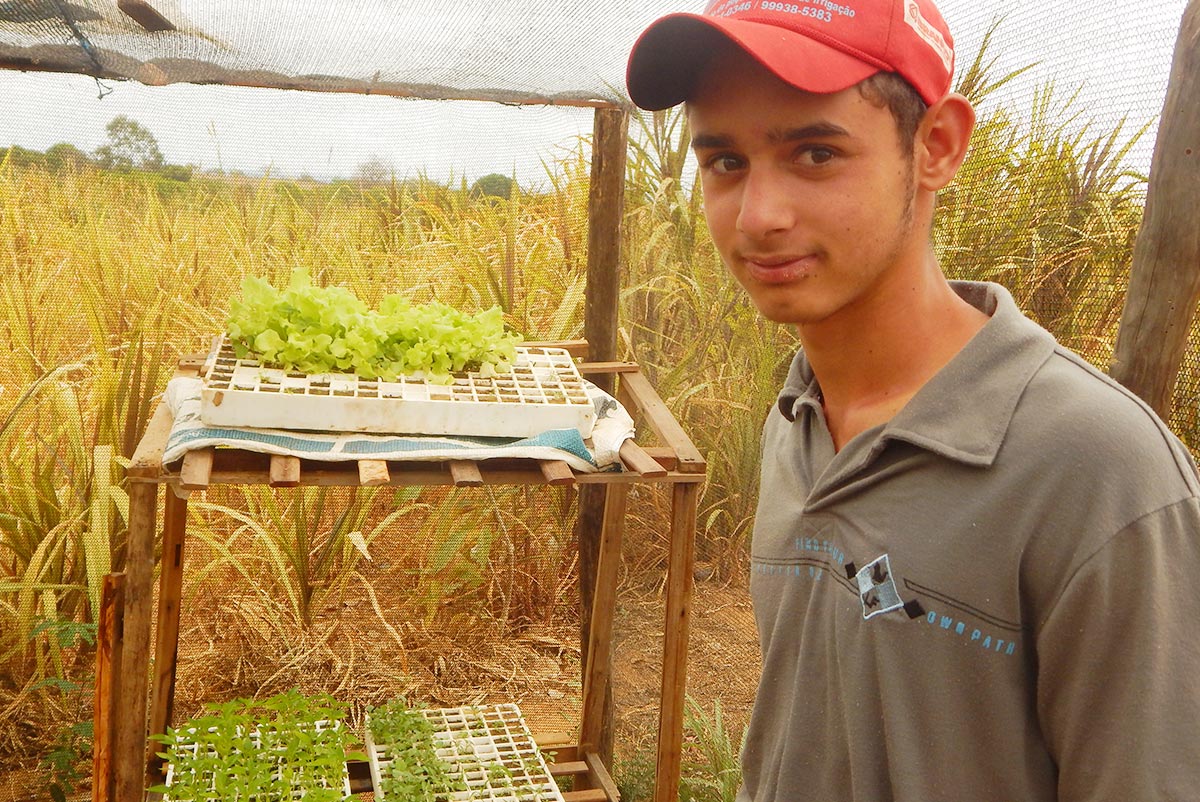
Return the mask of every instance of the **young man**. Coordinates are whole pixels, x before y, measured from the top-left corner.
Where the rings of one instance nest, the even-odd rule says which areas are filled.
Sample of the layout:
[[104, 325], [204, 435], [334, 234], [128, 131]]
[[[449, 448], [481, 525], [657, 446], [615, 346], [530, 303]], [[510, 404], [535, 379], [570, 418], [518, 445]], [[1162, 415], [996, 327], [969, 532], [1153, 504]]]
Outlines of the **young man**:
[[761, 493], [752, 545], [752, 592], [764, 667], [743, 753], [743, 799], [758, 802], [1139, 802], [1200, 799], [1200, 488], [1190, 454], [1143, 403], [1070, 352], [1018, 311], [1010, 295], [998, 285], [947, 282], [929, 242], [936, 192], [952, 180], [966, 153], [974, 118], [969, 102], [950, 91], [954, 41], [929, 0], [724, 0], [700, 15], [671, 14], [646, 29], [627, 67], [630, 97], [647, 110], [686, 103], [711, 235], [726, 267], [765, 317], [796, 326], [802, 346], [765, 428]]

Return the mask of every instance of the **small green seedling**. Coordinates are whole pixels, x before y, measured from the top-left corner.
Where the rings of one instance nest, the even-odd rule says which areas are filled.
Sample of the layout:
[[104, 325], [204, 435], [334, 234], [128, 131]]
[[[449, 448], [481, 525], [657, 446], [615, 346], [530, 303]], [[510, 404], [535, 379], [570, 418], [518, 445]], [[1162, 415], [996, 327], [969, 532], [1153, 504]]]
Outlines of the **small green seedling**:
[[380, 750], [386, 752], [388, 760], [380, 765], [380, 786], [377, 790], [384, 799], [426, 801], [445, 799], [452, 793], [466, 791], [466, 785], [461, 778], [454, 775], [447, 764], [438, 754], [440, 744], [436, 741], [434, 727], [421, 713], [419, 708], [410, 707], [402, 700], [394, 700], [371, 710], [367, 721], [371, 737]]
[[368, 739], [378, 783], [377, 792], [384, 800], [430, 800], [523, 802], [562, 801], [535, 745], [525, 729], [514, 704], [489, 708], [471, 707], [443, 710], [412, 709], [399, 700], [374, 709], [368, 718]]
[[242, 699], [208, 706], [206, 713], [158, 738], [167, 748], [160, 754], [169, 764], [167, 783], [150, 789], [164, 795], [164, 802], [265, 802], [302, 797], [307, 802], [338, 802], [348, 798], [347, 771], [347, 750], [354, 737], [340, 722], [346, 713], [327, 694], [309, 698], [294, 690], [260, 701]]

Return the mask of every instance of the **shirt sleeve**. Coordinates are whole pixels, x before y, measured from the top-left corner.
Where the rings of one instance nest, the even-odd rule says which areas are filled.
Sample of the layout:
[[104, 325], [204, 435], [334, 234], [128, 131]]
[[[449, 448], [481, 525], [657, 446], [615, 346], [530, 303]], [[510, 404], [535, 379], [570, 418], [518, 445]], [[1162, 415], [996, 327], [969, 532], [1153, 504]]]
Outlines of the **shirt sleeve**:
[[1200, 509], [1195, 497], [1148, 514], [1121, 531], [1079, 567], [1035, 634], [1037, 655], [1037, 711], [1046, 741], [1059, 770], [1060, 802], [1171, 802], [1194, 799], [1200, 784], [1200, 762], [1196, 752], [1200, 737]]

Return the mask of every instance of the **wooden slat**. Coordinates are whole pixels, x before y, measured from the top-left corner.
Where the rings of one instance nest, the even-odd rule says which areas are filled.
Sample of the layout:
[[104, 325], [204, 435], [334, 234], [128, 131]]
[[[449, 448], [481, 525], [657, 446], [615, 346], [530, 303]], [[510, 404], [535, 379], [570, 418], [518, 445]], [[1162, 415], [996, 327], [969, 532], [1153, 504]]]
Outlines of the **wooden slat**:
[[[180, 356], [177, 363], [180, 373], [193, 373], [198, 375], [204, 364], [207, 359], [207, 354], [203, 353], [193, 353], [191, 354], [185, 354]], [[220, 337], [213, 337], [214, 342], [220, 339]]]
[[664, 630], [664, 653], [657, 757], [654, 802], [673, 802], [677, 801], [681, 770], [686, 684], [686, 667], [695, 562], [694, 553], [698, 490], [698, 485], [681, 483], [673, 485], [670, 546], [666, 592], [666, 618]]
[[121, 708], [117, 680], [122, 657], [122, 625], [124, 574], [108, 574], [103, 579], [101, 593], [101, 607], [97, 619], [93, 747], [93, 802], [114, 802], [115, 778], [113, 759], [116, 720]]
[[214, 456], [213, 449], [207, 448], [189, 451], [185, 454], [180, 474], [180, 486], [186, 490], [206, 490], [210, 484]]
[[606, 489], [594, 591], [592, 601], [583, 692], [580, 746], [586, 751], [595, 751], [604, 740], [606, 716], [606, 697], [611, 671], [612, 626], [616, 600], [617, 581], [628, 487], [624, 485], [613, 485]]
[[557, 762], [547, 765], [552, 776], [557, 777], [574, 775], [586, 773], [588, 770], [588, 764], [582, 760]]
[[698, 450], [644, 375], [639, 372], [622, 375], [622, 387], [631, 399], [636, 410], [642, 414], [653, 431], [664, 443], [674, 449], [678, 457], [678, 470], [683, 473], [704, 473], [706, 469], [705, 460]]
[[559, 460], [539, 460], [539, 467], [547, 483], [553, 485], [572, 485], [576, 483], [575, 474], [566, 462]]
[[294, 456], [272, 455], [270, 459], [269, 478], [269, 486], [274, 487], [294, 487], [300, 485], [301, 462], [299, 457]]
[[616, 802], [617, 797], [610, 797], [606, 792], [601, 789], [587, 789], [585, 790], [563, 792], [562, 796], [565, 802]]
[[640, 370], [638, 363], [618, 361], [609, 361], [607, 362], [585, 362], [578, 365], [578, 369], [582, 375], [588, 376], [602, 374], [621, 374]]
[[454, 485], [459, 487], [468, 486], [482, 486], [483, 478], [478, 463], [470, 460], [451, 460], [449, 464], [449, 469]]
[[619, 792], [607, 769], [597, 753], [588, 751], [584, 755], [584, 759], [589, 771], [592, 784], [604, 793], [606, 798], [615, 802], [620, 798]]
[[677, 467], [677, 461], [675, 451], [669, 447], [663, 446], [646, 446], [641, 449], [659, 464], [670, 472]]
[[[177, 663], [182, 589], [184, 536], [186, 528], [187, 501], [173, 492], [167, 492], [164, 507], [164, 523], [154, 667], [149, 730], [151, 735], [164, 734], [172, 716]], [[156, 756], [162, 745], [152, 741], [147, 750], [146, 760], [149, 773], [161, 777], [161, 759]]]
[[162, 469], [162, 459], [173, 422], [173, 418], [169, 408], [165, 403], [159, 403], [151, 417], [146, 430], [131, 459], [130, 465], [126, 472], [128, 476], [140, 478], [158, 478]]
[[668, 471], [631, 439], [626, 439], [619, 450], [619, 455], [626, 468], [644, 477], [665, 477]]
[[154, 32], [177, 30], [174, 25], [145, 0], [118, 0], [118, 8], [133, 19], [147, 31]]
[[565, 350], [572, 356], [576, 358], [587, 359], [590, 350], [588, 341], [584, 339], [577, 340], [555, 341], [530, 341], [521, 343], [521, 347], [536, 348], [556, 348]]
[[[669, 473], [664, 477], [643, 477], [631, 472], [576, 474], [574, 478], [579, 485], [613, 485], [643, 483], [703, 482], [704, 474]], [[525, 469], [508, 468], [501, 470], [483, 472], [483, 485], [546, 485], [546, 476], [536, 466]], [[392, 468], [393, 483], [414, 486], [443, 486], [453, 484], [446, 468], [411, 471], [400, 474]], [[357, 472], [334, 470], [304, 470], [302, 481], [304, 486], [356, 486], [360, 484]], [[267, 485], [269, 478], [267, 469], [257, 470], [214, 470], [211, 482], [215, 485]]]
[[385, 485], [390, 482], [390, 471], [386, 461], [378, 460], [358, 460], [359, 485], [370, 487]]
[[578, 759], [577, 736], [564, 733], [534, 733], [533, 738], [535, 743], [543, 753], [548, 755], [547, 759], [557, 762], [570, 763]]
[[114, 765], [116, 777], [115, 799], [123, 802], [143, 799], [145, 774], [144, 755], [146, 746], [148, 681], [150, 657], [150, 639], [153, 611], [153, 578], [157, 496], [158, 485], [144, 482], [131, 482], [129, 486], [129, 515], [124, 602], [124, 646], [119, 681], [120, 710], [117, 719], [114, 756]]

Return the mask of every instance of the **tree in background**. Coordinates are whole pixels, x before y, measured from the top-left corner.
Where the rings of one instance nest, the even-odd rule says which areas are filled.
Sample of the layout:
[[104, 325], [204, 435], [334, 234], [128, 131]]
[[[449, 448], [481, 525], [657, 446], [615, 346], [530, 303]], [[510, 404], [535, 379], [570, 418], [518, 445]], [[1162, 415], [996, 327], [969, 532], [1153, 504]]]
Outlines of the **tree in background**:
[[510, 199], [514, 183], [513, 179], [502, 174], [494, 173], [479, 178], [472, 186], [470, 190], [470, 195], [475, 198], [484, 197], [494, 197], [506, 199]]
[[378, 156], [374, 155], [357, 166], [355, 173], [355, 179], [360, 186], [376, 186], [386, 184], [394, 175], [395, 169], [391, 163]]
[[64, 142], [60, 142], [47, 149], [45, 153], [45, 163], [48, 168], [55, 171], [65, 169], [79, 170], [90, 164], [90, 160], [84, 152], [74, 145]]
[[94, 155], [97, 165], [103, 168], [121, 171], [129, 171], [133, 169], [158, 170], [163, 166], [164, 160], [155, 137], [146, 128], [135, 121], [123, 115], [117, 115], [106, 126], [108, 142], [95, 150]]

